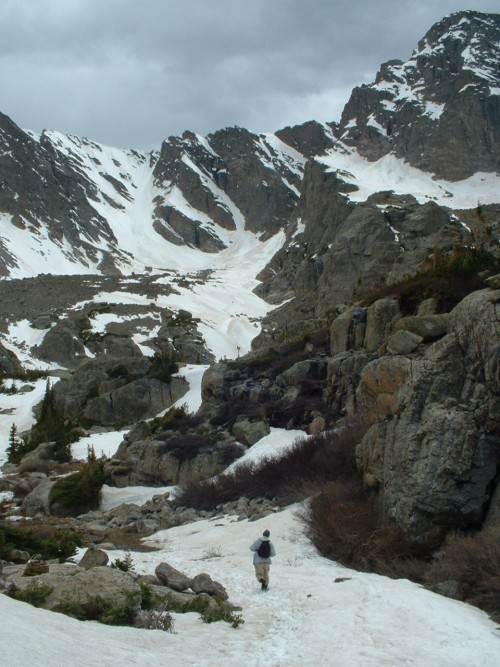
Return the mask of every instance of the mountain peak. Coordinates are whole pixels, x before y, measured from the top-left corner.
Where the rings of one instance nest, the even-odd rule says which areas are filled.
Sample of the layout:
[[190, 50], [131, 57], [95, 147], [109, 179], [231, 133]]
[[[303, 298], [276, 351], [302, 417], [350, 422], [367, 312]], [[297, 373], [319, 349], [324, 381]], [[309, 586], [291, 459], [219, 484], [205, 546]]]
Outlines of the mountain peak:
[[500, 72], [498, 66], [500, 58], [500, 14], [486, 14], [470, 11], [450, 15], [434, 25], [419, 43], [418, 48], [407, 62], [392, 60], [382, 65], [373, 84], [355, 88], [343, 112], [340, 127], [341, 139], [371, 161], [390, 153], [406, 160], [413, 166], [451, 180], [461, 180], [479, 171], [492, 172], [500, 170]]

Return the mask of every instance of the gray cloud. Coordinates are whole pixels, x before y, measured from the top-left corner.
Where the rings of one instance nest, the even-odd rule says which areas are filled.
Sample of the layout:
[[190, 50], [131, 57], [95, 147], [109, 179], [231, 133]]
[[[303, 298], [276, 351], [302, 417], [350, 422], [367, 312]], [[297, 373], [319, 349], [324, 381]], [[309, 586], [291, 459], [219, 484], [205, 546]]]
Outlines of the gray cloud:
[[[0, 109], [23, 127], [37, 131], [48, 128], [83, 136], [112, 145], [149, 149], [158, 148], [165, 137], [189, 129], [203, 134], [234, 123], [255, 131], [269, 131], [313, 118], [323, 121], [338, 119], [353, 87], [372, 80], [381, 63], [392, 58], [406, 59], [433, 23], [449, 13], [463, 9], [461, 1], [351, 0], [212, 0], [86, 0], [3, 0], [0, 9], [2, 40], [0, 44]], [[482, 11], [498, 11], [498, 0], [476, 0], [470, 8]]]

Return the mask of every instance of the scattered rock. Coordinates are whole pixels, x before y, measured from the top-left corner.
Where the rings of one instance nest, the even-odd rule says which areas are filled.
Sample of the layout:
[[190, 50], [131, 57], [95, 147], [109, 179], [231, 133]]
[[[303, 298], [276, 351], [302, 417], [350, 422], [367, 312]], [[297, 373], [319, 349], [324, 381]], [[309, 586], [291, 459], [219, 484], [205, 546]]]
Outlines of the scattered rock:
[[175, 591], [181, 592], [186, 590], [191, 587], [192, 580], [184, 574], [165, 562], [162, 562], [156, 567], [155, 572], [156, 577], [162, 584]]
[[216, 596], [224, 600], [228, 600], [228, 594], [224, 587], [219, 583], [215, 581], [206, 573], [200, 573], [191, 580], [190, 587], [196, 594], [205, 593], [211, 596]]
[[81, 559], [78, 564], [80, 567], [88, 569], [98, 567], [106, 566], [109, 562], [109, 558], [108, 554], [104, 551], [95, 547], [89, 547], [86, 551]]

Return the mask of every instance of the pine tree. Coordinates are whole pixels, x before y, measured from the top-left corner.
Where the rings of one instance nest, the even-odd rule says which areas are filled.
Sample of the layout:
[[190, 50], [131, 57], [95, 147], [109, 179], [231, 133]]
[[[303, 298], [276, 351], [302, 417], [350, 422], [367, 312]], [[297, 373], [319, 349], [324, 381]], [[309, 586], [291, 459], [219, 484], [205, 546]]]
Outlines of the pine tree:
[[15, 424], [13, 423], [10, 429], [9, 436], [9, 444], [6, 450], [7, 458], [9, 462], [17, 463], [19, 459], [22, 454], [22, 443], [18, 437], [17, 428]]

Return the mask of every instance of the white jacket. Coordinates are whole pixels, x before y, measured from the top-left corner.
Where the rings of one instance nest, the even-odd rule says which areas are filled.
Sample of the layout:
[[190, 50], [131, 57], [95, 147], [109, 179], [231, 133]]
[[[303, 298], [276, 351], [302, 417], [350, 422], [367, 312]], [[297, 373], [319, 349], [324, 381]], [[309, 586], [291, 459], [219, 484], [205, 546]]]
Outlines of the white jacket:
[[[276, 552], [274, 546], [269, 537], [263, 536], [253, 542], [249, 549], [254, 552], [253, 560], [253, 564], [266, 563], [271, 563], [271, 556], [276, 556]], [[261, 558], [257, 552], [262, 542], [269, 541], [270, 543], [270, 557], [266, 558]]]

